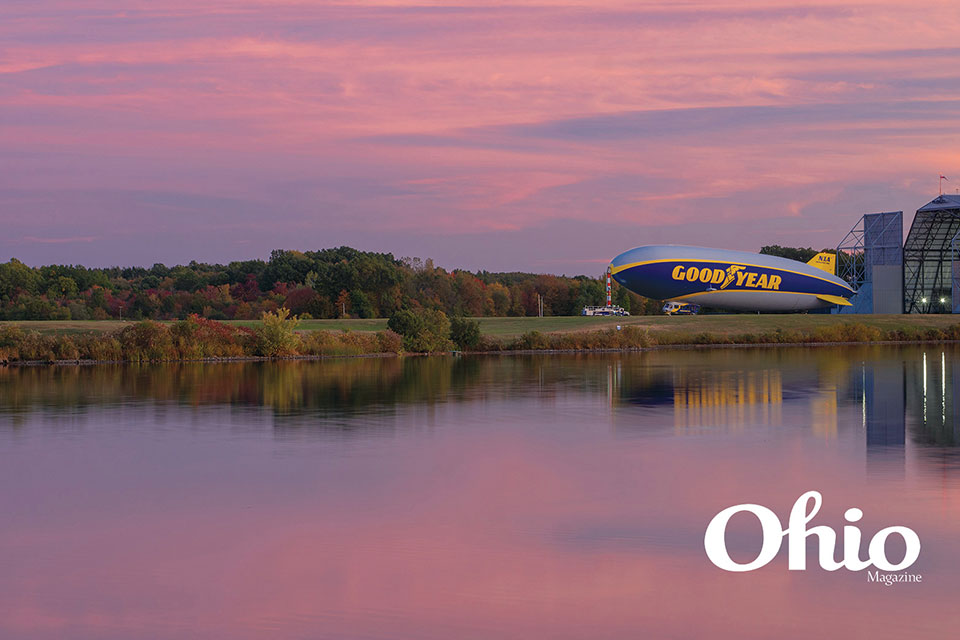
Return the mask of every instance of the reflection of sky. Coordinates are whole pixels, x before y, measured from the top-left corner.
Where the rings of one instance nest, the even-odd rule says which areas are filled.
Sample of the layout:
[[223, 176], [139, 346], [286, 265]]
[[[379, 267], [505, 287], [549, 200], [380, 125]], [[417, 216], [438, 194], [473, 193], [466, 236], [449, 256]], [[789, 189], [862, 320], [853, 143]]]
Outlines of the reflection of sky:
[[[721, 350], [598, 356], [388, 360], [176, 367], [5, 370], [0, 393], [0, 552], [0, 635], [20, 638], [339, 637], [467, 638], [594, 637], [944, 637], [959, 622], [952, 598], [960, 584], [956, 563], [960, 477], [922, 442], [904, 441], [898, 467], [871, 466], [863, 421], [864, 367], [876, 372], [906, 371], [907, 385], [871, 389], [878, 393], [905, 393], [909, 421], [915, 420], [913, 377], [924, 348]], [[860, 527], [868, 537], [884, 526], [901, 523], [917, 530], [925, 547], [915, 568], [925, 582], [888, 588], [867, 583], [863, 573], [787, 572], [785, 556], [750, 576], [727, 574], [710, 566], [701, 548], [705, 525], [719, 509], [746, 501], [765, 505], [784, 516], [799, 495], [812, 488], [824, 492], [823, 522], [840, 529], [843, 509], [856, 505], [866, 512]], [[698, 389], [766, 371], [781, 374], [763, 403], [777, 406], [778, 422], [702, 423], [695, 429], [677, 429], [673, 405], [631, 403], [642, 387], [660, 380], [695, 381]], [[745, 561], [758, 541], [750, 521], [731, 523], [730, 552]], [[824, 390], [837, 389], [833, 431], [818, 428]], [[373, 384], [384, 401], [367, 414], [352, 399]], [[931, 370], [927, 387], [950, 390]], [[947, 349], [942, 372], [959, 355]]]
[[434, 256], [442, 265], [595, 274], [618, 250], [645, 243], [684, 242], [753, 250], [764, 244], [832, 246], [863, 212], [918, 208], [934, 193], [938, 173], [955, 167], [958, 91], [955, 1], [933, 0], [920, 10], [900, 0], [794, 5], [777, 0], [748, 0], [719, 7], [716, 3], [578, 2], [562, 6], [530, 0], [487, 6], [455, 0], [386, 3], [219, 0], [116, 4], [105, 0], [12, 0], [0, 8], [0, 166], [1, 255], [16, 255], [28, 262], [141, 263], [248, 258], [278, 247], [309, 249], [346, 243], [406, 255]]

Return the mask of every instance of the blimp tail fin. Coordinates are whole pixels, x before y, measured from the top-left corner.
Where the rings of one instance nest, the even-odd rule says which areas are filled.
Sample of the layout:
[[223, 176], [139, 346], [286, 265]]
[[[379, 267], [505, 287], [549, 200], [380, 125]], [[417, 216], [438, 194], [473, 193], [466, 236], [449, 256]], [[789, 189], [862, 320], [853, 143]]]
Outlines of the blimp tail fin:
[[852, 304], [845, 298], [838, 296], [828, 295], [822, 294], [817, 296], [817, 298], [828, 303], [833, 304], [844, 306], [852, 306]]
[[826, 252], [822, 252], [815, 255], [807, 264], [818, 268], [831, 274], [835, 274], [835, 268], [836, 254]]

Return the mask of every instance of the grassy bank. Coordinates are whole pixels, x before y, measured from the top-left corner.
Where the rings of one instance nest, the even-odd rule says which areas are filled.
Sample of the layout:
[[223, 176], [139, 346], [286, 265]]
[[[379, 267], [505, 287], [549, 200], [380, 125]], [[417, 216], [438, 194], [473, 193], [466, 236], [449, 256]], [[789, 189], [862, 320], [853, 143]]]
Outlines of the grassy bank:
[[255, 328], [222, 323], [194, 316], [172, 323], [161, 323], [148, 320], [96, 331], [50, 331], [42, 332], [8, 323], [0, 327], [0, 363], [70, 361], [85, 360], [103, 362], [125, 361], [130, 362], [244, 358], [258, 357], [331, 356], [362, 355], [400, 352], [402, 348], [401, 337], [390, 331], [366, 332], [341, 332], [323, 331], [295, 332], [297, 322], [281, 314], [267, 317]]
[[[778, 330], [808, 332], [851, 323], [877, 328], [883, 331], [908, 331], [934, 329], [944, 329], [960, 322], [960, 318], [949, 314], [911, 315], [878, 315], [844, 316], [816, 314], [751, 315], [745, 314], [727, 314], [672, 317], [662, 316], [636, 316], [617, 318], [570, 316], [554, 317], [478, 317], [482, 334], [487, 337], [507, 340], [514, 339], [532, 331], [544, 333], [564, 333], [613, 328], [617, 325], [645, 329], [653, 336], [668, 334], [698, 334], [706, 332], [721, 337], [730, 337], [735, 335], [765, 333]], [[109, 320], [105, 321], [44, 321], [0, 322], [0, 330], [11, 325], [46, 335], [115, 332], [136, 323]], [[300, 320], [297, 331], [374, 332], [387, 330], [387, 319], [334, 319], [330, 320]], [[222, 324], [255, 330], [262, 322], [245, 320], [241, 321], [227, 321]]]
[[[218, 322], [193, 316], [177, 322], [94, 322], [0, 323], [0, 362], [101, 361], [164, 361], [229, 358], [338, 356], [403, 353], [404, 338], [386, 328], [386, 320], [295, 321], [284, 316], [265, 316], [265, 322]], [[862, 316], [854, 318], [823, 315], [719, 315], [686, 317], [576, 318], [480, 318], [481, 336], [472, 351], [636, 349], [693, 345], [856, 343], [960, 340], [960, 326], [952, 316]]]

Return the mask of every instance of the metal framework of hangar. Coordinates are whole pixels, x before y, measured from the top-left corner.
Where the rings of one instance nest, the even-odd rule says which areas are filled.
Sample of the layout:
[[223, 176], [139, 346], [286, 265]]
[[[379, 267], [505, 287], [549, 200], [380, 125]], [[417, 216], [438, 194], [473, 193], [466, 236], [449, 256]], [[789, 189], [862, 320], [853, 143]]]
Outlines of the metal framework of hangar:
[[918, 210], [905, 240], [903, 236], [902, 212], [865, 214], [837, 247], [838, 264], [837, 275], [851, 284], [858, 292], [851, 300], [852, 306], [841, 309], [841, 313], [960, 313], [960, 195], [943, 194]]
[[955, 313], [954, 304], [955, 273], [960, 264], [954, 264], [953, 255], [958, 233], [960, 233], [960, 195], [944, 195], [940, 196], [918, 210], [904, 246], [904, 313]]
[[841, 313], [903, 313], [903, 262], [902, 211], [865, 214], [837, 247], [837, 275], [848, 282], [858, 293], [851, 298], [852, 307], [841, 307]]

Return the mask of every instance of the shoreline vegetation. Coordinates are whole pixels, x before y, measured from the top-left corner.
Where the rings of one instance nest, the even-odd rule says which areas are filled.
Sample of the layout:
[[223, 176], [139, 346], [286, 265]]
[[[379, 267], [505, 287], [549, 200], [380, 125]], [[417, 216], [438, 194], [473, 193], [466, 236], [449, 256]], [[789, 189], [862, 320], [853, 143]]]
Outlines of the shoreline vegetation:
[[45, 327], [0, 322], [0, 365], [247, 360], [399, 355], [409, 354], [628, 351], [662, 348], [937, 342], [960, 341], [960, 325], [950, 316], [867, 316], [856, 318], [821, 315], [732, 315], [679, 318], [654, 317], [607, 320], [599, 328], [587, 318], [529, 318], [506, 329], [492, 319], [450, 318], [438, 310], [400, 311], [385, 322], [368, 322], [355, 331], [342, 322], [336, 329], [303, 329], [301, 320], [284, 308], [264, 313], [259, 323], [227, 323], [194, 315], [171, 323], [148, 320], [95, 326], [83, 331], [82, 323]]

